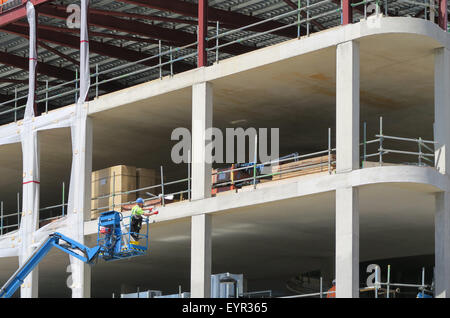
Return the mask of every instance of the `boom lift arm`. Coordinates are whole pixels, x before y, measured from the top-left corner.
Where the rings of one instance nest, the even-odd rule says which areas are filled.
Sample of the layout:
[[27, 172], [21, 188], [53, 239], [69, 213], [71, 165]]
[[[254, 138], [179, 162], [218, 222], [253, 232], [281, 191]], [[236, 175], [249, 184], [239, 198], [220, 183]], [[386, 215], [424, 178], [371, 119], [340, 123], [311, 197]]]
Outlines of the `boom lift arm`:
[[23, 282], [27, 276], [42, 260], [54, 246], [64, 252], [73, 256], [86, 263], [91, 264], [95, 261], [100, 251], [101, 247], [97, 246], [90, 248], [79, 243], [57, 232], [55, 232], [48, 237], [34, 252], [27, 260], [13, 275], [0, 290], [0, 298], [7, 298], [11, 297]]

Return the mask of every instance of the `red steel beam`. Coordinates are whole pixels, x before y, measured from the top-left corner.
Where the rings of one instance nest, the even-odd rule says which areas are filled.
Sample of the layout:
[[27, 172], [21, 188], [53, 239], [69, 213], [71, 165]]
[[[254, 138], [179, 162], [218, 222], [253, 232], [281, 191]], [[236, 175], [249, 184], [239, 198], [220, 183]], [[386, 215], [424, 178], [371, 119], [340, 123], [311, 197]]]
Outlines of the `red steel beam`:
[[[61, 68], [38, 61], [37, 65], [37, 69], [40, 74], [43, 74], [53, 78], [69, 81], [75, 79], [75, 72], [62, 68]], [[0, 63], [6, 65], [14, 67], [25, 70], [29, 70], [29, 61], [28, 57], [23, 57], [0, 51]]]
[[208, 24], [208, 0], [199, 0], [198, 3], [198, 61], [197, 63], [199, 67], [207, 66], [207, 50], [206, 52], [207, 45], [206, 41]]
[[447, 31], [448, 25], [448, 13], [447, 9], [448, 5], [448, 0], [439, 0], [439, 14], [438, 23], [440, 27], [446, 31]]
[[[135, 51], [91, 40], [90, 41], [90, 51], [99, 54], [122, 60], [133, 62], [149, 57], [148, 55]], [[48, 30], [40, 30], [39, 35], [39, 40], [63, 46], [79, 49], [79, 37]], [[9, 25], [0, 29], [2, 31], [28, 38], [27, 28], [16, 25]], [[177, 71], [182, 71], [193, 68], [192, 66], [183, 62], [178, 62], [174, 64], [174, 69]], [[156, 65], [159, 63], [158, 59], [152, 59], [139, 64], [150, 66]], [[163, 57], [163, 61], [167, 61], [167, 59]]]
[[[117, 0], [117, 1], [130, 4], [146, 7], [158, 10], [171, 12], [186, 16], [197, 17], [198, 13], [197, 4], [189, 2], [177, 0]], [[219, 21], [225, 24], [236, 27], [241, 27], [262, 21], [262, 19], [231, 11], [222, 10], [217, 8], [209, 7], [208, 12], [208, 17], [209, 21]], [[248, 30], [259, 32], [268, 31], [282, 26], [285, 24], [275, 21], [271, 21], [249, 28]], [[297, 29], [294, 27], [280, 30], [273, 32], [273, 34], [293, 38], [297, 37]]]
[[342, 15], [343, 19], [342, 24], [345, 25], [353, 23], [353, 12], [351, 4], [353, 2], [350, 0], [342, 0]]
[[[195, 35], [187, 32], [165, 28], [137, 21], [127, 21], [116, 17], [94, 14], [91, 13], [89, 17], [89, 24], [95, 26], [139, 35], [162, 40], [168, 44], [175, 46], [182, 46], [194, 43], [198, 40]], [[67, 15], [62, 7], [46, 5], [40, 7], [39, 14], [65, 20]], [[222, 51], [231, 54], [235, 55], [249, 52], [253, 50], [253, 48], [239, 44], [232, 44], [222, 48]]]

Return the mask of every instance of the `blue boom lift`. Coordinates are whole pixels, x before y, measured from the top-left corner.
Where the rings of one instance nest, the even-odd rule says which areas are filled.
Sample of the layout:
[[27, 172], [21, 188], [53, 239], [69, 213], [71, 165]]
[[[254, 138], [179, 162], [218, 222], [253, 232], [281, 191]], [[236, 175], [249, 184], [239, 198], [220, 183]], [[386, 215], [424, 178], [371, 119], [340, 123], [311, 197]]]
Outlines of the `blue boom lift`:
[[[73, 256], [86, 263], [92, 265], [99, 258], [109, 261], [123, 259], [143, 255], [147, 252], [148, 246], [148, 219], [143, 219], [147, 226], [147, 230], [146, 234], [134, 233], [130, 232], [130, 228], [131, 216], [124, 218], [121, 213], [114, 211], [101, 213], [98, 223], [97, 246], [91, 248], [79, 243], [64, 235], [56, 232], [50, 235], [34, 252], [21, 267], [17, 270], [0, 290], [0, 298], [10, 298], [24, 281], [28, 274], [37, 266], [53, 247], [57, 248], [68, 254]], [[143, 240], [141, 244], [132, 238], [131, 234]]]

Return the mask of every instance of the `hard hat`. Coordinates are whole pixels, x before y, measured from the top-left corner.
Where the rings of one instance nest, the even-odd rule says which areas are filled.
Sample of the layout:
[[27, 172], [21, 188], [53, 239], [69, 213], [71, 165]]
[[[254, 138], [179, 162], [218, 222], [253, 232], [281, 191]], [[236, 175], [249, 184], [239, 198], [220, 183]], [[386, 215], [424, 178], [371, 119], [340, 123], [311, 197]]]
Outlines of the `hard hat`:
[[142, 198], [138, 198], [136, 201], [136, 203], [139, 203], [144, 204], [144, 200]]
[[336, 280], [335, 279], [332, 281], [332, 285], [335, 285], [336, 284]]

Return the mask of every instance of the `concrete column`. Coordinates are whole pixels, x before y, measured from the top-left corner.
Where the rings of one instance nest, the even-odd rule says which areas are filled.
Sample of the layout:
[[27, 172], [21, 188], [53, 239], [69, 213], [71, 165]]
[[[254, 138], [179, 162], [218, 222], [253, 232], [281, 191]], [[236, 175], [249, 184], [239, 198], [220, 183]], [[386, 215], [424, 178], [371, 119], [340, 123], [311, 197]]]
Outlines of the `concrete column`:
[[360, 61], [359, 56], [359, 44], [354, 41], [350, 41], [337, 45], [336, 96], [336, 140], [337, 172], [347, 172], [359, 168], [359, 133], [360, 111], [360, 89], [359, 66]]
[[336, 189], [336, 298], [359, 298], [359, 228], [358, 189], [352, 187]]
[[[359, 168], [359, 141], [360, 101], [359, 56], [359, 44], [353, 40], [337, 45], [336, 112], [336, 143], [337, 173], [346, 173]], [[359, 297], [359, 220], [358, 189], [351, 187], [336, 189], [336, 297]]]
[[[448, 175], [450, 172], [450, 155], [449, 151], [450, 147], [450, 110], [450, 51], [444, 48], [436, 49], [435, 56], [435, 111], [434, 138], [437, 143], [435, 150], [435, 165], [439, 172]], [[436, 194], [435, 229], [435, 271], [436, 297], [450, 298], [450, 188], [447, 191]]]
[[[40, 154], [38, 133], [31, 128], [31, 121], [28, 119], [24, 128], [24, 132], [22, 136], [23, 172], [22, 208], [22, 215], [19, 233], [20, 247], [19, 258], [20, 266], [24, 263], [34, 251], [33, 245], [34, 243], [34, 232], [38, 229], [39, 211], [40, 183]], [[22, 298], [38, 298], [38, 267], [36, 267], [27, 277], [21, 286], [20, 293]]]
[[191, 230], [191, 298], [207, 298], [211, 297], [211, 232], [212, 223], [211, 220], [211, 215], [201, 214], [192, 217]]
[[[211, 196], [211, 154], [206, 154], [206, 146], [208, 142], [206, 134], [206, 130], [212, 127], [213, 97], [212, 85], [209, 83], [202, 83], [193, 85], [192, 108], [192, 200], [197, 200], [207, 198]], [[203, 215], [192, 216], [191, 223], [191, 296], [197, 298], [210, 297], [211, 257], [211, 215], [202, 214]]]
[[[84, 234], [84, 222], [90, 220], [91, 198], [92, 151], [93, 133], [92, 120], [87, 117], [87, 104], [83, 105], [76, 105], [80, 107], [79, 112], [72, 128], [73, 158], [71, 179], [69, 197], [69, 205], [68, 212], [71, 219], [72, 238], [83, 244], [85, 243]], [[74, 257], [70, 257], [72, 281], [72, 298], [86, 298], [90, 297], [91, 274], [89, 266]]]
[[211, 196], [211, 154], [206, 153], [207, 138], [206, 134], [206, 130], [212, 127], [213, 107], [213, 92], [212, 83], [202, 83], [193, 85], [192, 98], [192, 197], [191, 195], [192, 200], [196, 200], [206, 198]]

